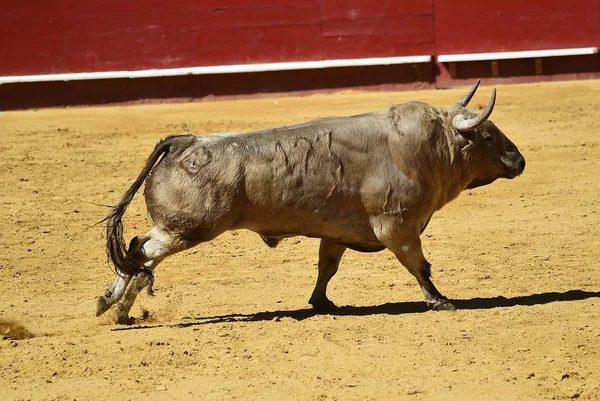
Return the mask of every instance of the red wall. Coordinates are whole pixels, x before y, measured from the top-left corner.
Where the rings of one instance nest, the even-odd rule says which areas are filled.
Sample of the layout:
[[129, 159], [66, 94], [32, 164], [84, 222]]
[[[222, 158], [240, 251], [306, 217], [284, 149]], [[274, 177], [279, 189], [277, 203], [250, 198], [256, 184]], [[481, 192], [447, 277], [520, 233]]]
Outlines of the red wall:
[[600, 46], [600, 2], [596, 0], [506, 0], [491, 2], [479, 0], [300, 0], [144, 0], [21, 0], [4, 2], [0, 14], [0, 76], [73, 72], [123, 70], [329, 59], [421, 55]]
[[600, 0], [506, 0], [485, 2], [481, 0], [435, 0], [436, 34], [436, 54], [448, 54], [550, 49], [600, 46]]

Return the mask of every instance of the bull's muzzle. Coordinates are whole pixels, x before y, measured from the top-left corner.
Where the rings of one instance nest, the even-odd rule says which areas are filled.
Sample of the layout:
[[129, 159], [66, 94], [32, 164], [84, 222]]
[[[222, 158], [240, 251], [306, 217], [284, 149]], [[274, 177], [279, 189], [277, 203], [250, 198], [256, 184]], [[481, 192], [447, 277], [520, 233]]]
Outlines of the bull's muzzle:
[[526, 162], [523, 156], [522, 155], [518, 164], [518, 171], [517, 175], [518, 175], [522, 174], [525, 168], [526, 164]]
[[511, 179], [516, 177], [522, 174], [526, 166], [526, 162], [523, 156], [519, 153], [512, 153], [507, 157], [503, 160], [507, 169], [507, 178]]

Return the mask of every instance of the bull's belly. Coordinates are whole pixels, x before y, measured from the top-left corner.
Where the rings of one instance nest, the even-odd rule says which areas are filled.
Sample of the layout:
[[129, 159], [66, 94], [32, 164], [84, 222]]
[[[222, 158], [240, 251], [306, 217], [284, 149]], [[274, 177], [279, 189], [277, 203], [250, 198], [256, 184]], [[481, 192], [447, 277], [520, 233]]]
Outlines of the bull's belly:
[[385, 248], [376, 237], [371, 226], [367, 215], [355, 215], [344, 216], [337, 215], [335, 219], [325, 217], [326, 213], [320, 214], [298, 211], [289, 214], [279, 210], [274, 210], [262, 213], [255, 211], [241, 218], [235, 223], [234, 229], [247, 229], [255, 232], [263, 237], [280, 239], [296, 236], [304, 236], [308, 237], [326, 239], [343, 244], [352, 249], [363, 252], [372, 252], [379, 251]]

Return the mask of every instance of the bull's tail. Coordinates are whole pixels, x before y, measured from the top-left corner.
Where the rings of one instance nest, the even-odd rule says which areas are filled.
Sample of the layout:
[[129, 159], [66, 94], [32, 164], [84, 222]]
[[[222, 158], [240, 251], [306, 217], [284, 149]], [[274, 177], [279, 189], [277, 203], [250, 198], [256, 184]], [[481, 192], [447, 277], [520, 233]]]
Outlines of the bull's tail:
[[159, 142], [147, 160], [145, 165], [139, 176], [111, 210], [105, 219], [106, 223], [106, 250], [109, 261], [114, 266], [116, 274], [133, 276], [138, 274], [142, 269], [140, 263], [127, 256], [127, 249], [123, 234], [123, 227], [122, 218], [128, 206], [132, 200], [135, 194], [140, 188], [161, 156], [166, 155], [169, 151], [171, 147], [182, 136], [171, 136]]

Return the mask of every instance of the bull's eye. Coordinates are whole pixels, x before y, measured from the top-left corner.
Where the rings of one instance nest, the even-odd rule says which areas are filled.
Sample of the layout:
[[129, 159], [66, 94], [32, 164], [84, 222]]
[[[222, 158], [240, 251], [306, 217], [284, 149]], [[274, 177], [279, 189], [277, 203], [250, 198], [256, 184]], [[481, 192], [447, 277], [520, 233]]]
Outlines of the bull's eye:
[[484, 135], [483, 139], [485, 142], [489, 142], [493, 141], [493, 136], [491, 135]]

